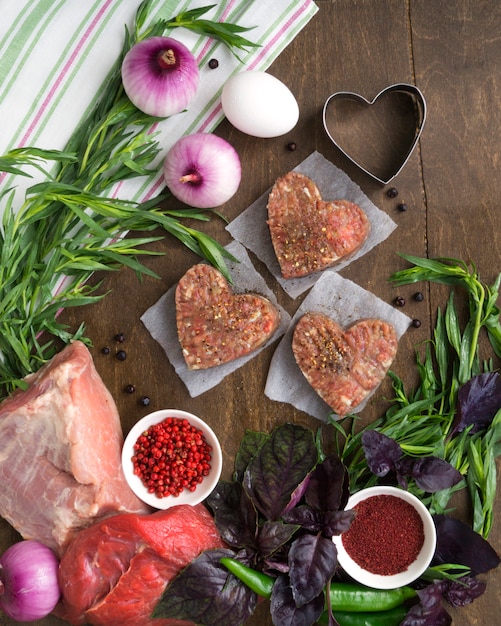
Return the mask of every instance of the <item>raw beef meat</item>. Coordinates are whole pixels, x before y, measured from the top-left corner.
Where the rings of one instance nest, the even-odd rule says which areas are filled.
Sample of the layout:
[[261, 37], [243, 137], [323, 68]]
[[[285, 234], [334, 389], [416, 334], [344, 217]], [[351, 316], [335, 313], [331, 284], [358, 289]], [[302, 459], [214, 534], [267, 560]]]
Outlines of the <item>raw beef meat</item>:
[[122, 430], [116, 405], [95, 368], [89, 351], [83, 343], [76, 341], [66, 347], [36, 373], [27, 376], [28, 389], [17, 392], [0, 404], [0, 514], [26, 539], [37, 539], [60, 554], [75, 532], [87, 526], [97, 519], [116, 512], [146, 512], [150, 510], [132, 493], [125, 480], [121, 466]]
[[60, 563], [60, 583], [62, 591], [62, 602], [57, 614], [74, 625], [89, 624], [96, 626], [185, 626], [192, 623], [188, 621], [149, 617], [170, 581], [192, 560], [205, 550], [224, 547], [211, 516], [203, 505], [179, 505], [150, 515], [120, 514], [96, 523], [81, 532], [69, 546]]

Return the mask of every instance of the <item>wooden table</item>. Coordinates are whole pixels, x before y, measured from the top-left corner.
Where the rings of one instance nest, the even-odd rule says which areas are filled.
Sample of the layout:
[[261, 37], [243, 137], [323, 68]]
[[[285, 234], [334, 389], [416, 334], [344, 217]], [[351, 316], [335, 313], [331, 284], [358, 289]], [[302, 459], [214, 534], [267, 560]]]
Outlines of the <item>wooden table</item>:
[[[447, 292], [437, 286], [426, 287], [424, 303], [413, 302], [414, 286], [397, 289], [387, 282], [390, 274], [406, 265], [397, 252], [430, 257], [444, 256], [474, 261], [483, 280], [491, 285], [501, 268], [501, 208], [501, 179], [499, 172], [501, 158], [501, 5], [491, 0], [460, 0], [442, 3], [432, 0], [318, 0], [319, 13], [271, 67], [270, 72], [285, 82], [297, 97], [301, 113], [297, 127], [285, 136], [274, 139], [256, 139], [242, 134], [224, 122], [217, 131], [238, 149], [244, 171], [240, 190], [221, 210], [231, 220], [269, 188], [278, 176], [290, 170], [316, 149], [355, 180], [374, 203], [394, 219], [398, 227], [388, 239], [341, 273], [389, 303], [398, 295], [406, 297], [405, 313], [422, 321], [420, 328], [411, 328], [402, 339], [393, 369], [411, 385], [415, 375], [414, 347], [431, 336], [437, 307], [444, 307]], [[190, 411], [206, 419], [219, 434], [224, 452], [224, 477], [230, 478], [235, 451], [246, 428], [269, 431], [278, 423], [289, 421], [316, 428], [319, 421], [284, 404], [273, 403], [263, 395], [273, 345], [207, 393], [192, 399], [163, 352], [140, 321], [140, 316], [198, 259], [169, 236], [155, 247], [166, 255], [145, 260], [161, 276], [160, 280], [145, 278], [140, 282], [131, 270], [105, 276], [103, 290], [112, 290], [101, 303], [62, 316], [74, 329], [85, 320], [97, 367], [119, 406], [125, 433], [143, 414], [159, 408], [176, 407]], [[321, 112], [326, 97], [337, 91], [353, 91], [371, 99], [385, 87], [397, 83], [413, 83], [423, 91], [428, 107], [428, 117], [419, 145], [400, 174], [390, 183], [400, 191], [397, 199], [387, 197], [387, 188], [360, 171], [333, 146], [323, 129]], [[457, 626], [490, 624], [501, 607], [501, 570], [489, 573], [486, 593], [469, 607], [450, 611]], [[362, 415], [364, 424], [383, 413], [390, 388], [386, 380]], [[127, 358], [124, 362], [100, 353], [104, 345], [114, 346], [114, 335], [123, 331]], [[292, 314], [299, 305], [282, 292], [262, 265], [256, 263], [284, 307]], [[231, 241], [222, 221], [214, 218], [204, 229], [224, 244]], [[265, 604], [248, 624], [263, 626], [271, 623]], [[490, 537], [491, 544], [501, 553], [501, 526], [498, 518]], [[0, 528], [6, 545], [15, 540], [15, 534], [4, 522]], [[63, 622], [51, 617], [37, 623], [55, 626]], [[148, 407], [141, 406], [137, 399], [144, 394], [152, 400]], [[135, 395], [123, 392], [127, 384], [135, 385]], [[399, 202], [407, 203], [407, 212], [396, 209]], [[15, 624], [1, 615], [0, 625]], [[296, 143], [295, 152], [287, 149], [288, 142]], [[468, 510], [459, 502], [461, 512], [467, 518]]]

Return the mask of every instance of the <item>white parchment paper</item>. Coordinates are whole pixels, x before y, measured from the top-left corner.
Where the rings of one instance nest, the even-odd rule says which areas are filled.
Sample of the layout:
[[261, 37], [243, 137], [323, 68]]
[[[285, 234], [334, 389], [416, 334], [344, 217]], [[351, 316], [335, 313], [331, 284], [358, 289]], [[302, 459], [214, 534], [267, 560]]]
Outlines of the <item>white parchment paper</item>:
[[238, 293], [252, 292], [265, 296], [279, 309], [281, 318], [280, 326], [268, 342], [255, 351], [240, 359], [205, 370], [190, 371], [187, 367], [182, 354], [177, 332], [175, 304], [175, 285], [141, 316], [141, 320], [152, 336], [162, 347], [176, 372], [187, 388], [192, 398], [200, 395], [220, 383], [226, 376], [242, 366], [262, 350], [281, 337], [288, 329], [291, 319], [290, 315], [279, 305], [273, 293], [259, 273], [255, 270], [244, 247], [237, 242], [232, 242], [226, 248], [240, 263], [234, 263], [228, 260], [227, 265], [233, 281], [233, 292]]
[[[339, 271], [353, 261], [361, 257], [388, 237], [396, 227], [395, 222], [385, 213], [378, 208], [347, 175], [319, 153], [315, 151], [293, 170], [310, 177], [316, 184], [324, 200], [328, 201], [343, 199], [356, 203], [366, 212], [371, 225], [369, 236], [362, 247], [351, 257], [341, 261], [327, 271]], [[283, 279], [273, 247], [267, 221], [267, 205], [270, 188], [226, 227], [232, 237], [254, 253], [267, 267], [289, 296], [295, 298], [303, 293], [317, 282], [320, 272], [298, 279]]]
[[[373, 318], [385, 320], [393, 325], [399, 339], [406, 332], [412, 320], [404, 314], [351, 281], [342, 277], [336, 272], [331, 270], [323, 272], [312, 289], [296, 312], [289, 328], [274, 352], [265, 388], [265, 395], [276, 401], [287, 403], [325, 422], [332, 410], [320, 397], [306, 379], [296, 363], [292, 349], [292, 338], [295, 325], [301, 316], [308, 312], [320, 312], [330, 317], [343, 327], [347, 327], [362, 319]], [[373, 390], [369, 396], [352, 412], [357, 413], [363, 409], [369, 397], [377, 390]]]

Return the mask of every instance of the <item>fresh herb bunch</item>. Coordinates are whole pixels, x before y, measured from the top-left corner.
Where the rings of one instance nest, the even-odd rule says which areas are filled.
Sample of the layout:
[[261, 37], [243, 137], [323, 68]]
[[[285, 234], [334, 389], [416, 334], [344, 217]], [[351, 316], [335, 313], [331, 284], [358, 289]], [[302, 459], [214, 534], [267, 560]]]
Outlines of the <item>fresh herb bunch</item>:
[[[306, 626], [320, 623], [329, 625], [363, 623], [441, 626], [451, 622], [443, 601], [456, 606], [468, 604], [485, 591], [485, 584], [476, 577], [499, 565], [499, 558], [487, 541], [465, 524], [446, 515], [436, 516], [437, 546], [433, 564], [415, 588], [406, 587], [395, 590], [377, 590], [353, 584], [338, 565], [337, 550], [331, 538], [349, 529], [354, 512], [345, 509], [350, 491], [349, 474], [338, 455], [324, 453], [322, 429], [314, 436], [311, 430], [285, 422], [269, 433], [246, 431], [235, 460], [233, 481], [221, 481], [207, 500], [219, 532], [228, 547], [204, 552], [170, 582], [153, 612], [154, 617], [184, 620], [203, 625], [240, 626], [253, 614], [260, 600], [267, 599], [274, 626]], [[396, 621], [389, 621], [390, 615], [386, 610], [405, 603]]]
[[105, 296], [96, 293], [100, 285], [90, 285], [88, 281], [93, 273], [100, 270], [112, 271], [127, 265], [139, 274], [156, 275], [139, 261], [140, 255], [153, 255], [144, 247], [163, 237], [145, 236], [124, 238], [122, 234], [133, 231], [151, 231], [159, 227], [178, 239], [191, 250], [213, 264], [228, 277], [225, 259], [230, 257], [223, 247], [208, 235], [184, 224], [183, 219], [209, 220], [209, 216], [198, 209], [163, 210], [158, 206], [166, 196], [162, 195], [144, 204], [109, 197], [112, 186], [122, 181], [151, 174], [153, 162], [160, 152], [155, 133], [150, 132], [153, 124], [158, 121], [135, 108], [124, 93], [120, 72], [122, 58], [136, 42], [177, 27], [222, 40], [230, 49], [256, 46], [240, 34], [247, 29], [228, 23], [221, 24], [200, 18], [214, 5], [183, 12], [171, 19], [148, 24], [153, 0], [145, 0], [138, 8], [133, 31], [126, 30], [122, 53], [106, 82], [102, 96], [95, 108], [79, 125], [63, 151], [30, 148], [14, 149], [0, 157], [0, 170], [12, 175], [29, 176], [29, 167], [42, 171], [46, 180], [29, 188], [20, 207], [15, 207], [15, 189], [6, 189], [0, 195], [3, 212], [0, 236], [0, 396], [8, 395], [16, 386], [23, 386], [22, 377], [37, 369], [54, 354], [53, 338], [66, 342], [77, 337], [85, 340], [83, 327], [72, 333], [56, 319], [57, 312], [64, 308], [90, 304]]
[[[424, 345], [424, 356], [416, 352], [419, 383], [413, 391], [406, 390], [403, 381], [394, 373], [390, 372], [394, 393], [391, 405], [385, 415], [355, 434], [355, 420], [346, 439], [344, 423], [332, 422], [337, 429], [341, 456], [349, 469], [352, 489], [356, 490], [375, 484], [380, 480], [400, 482], [426, 502], [432, 513], [440, 514], [445, 511], [453, 493], [467, 486], [471, 495], [473, 511], [473, 528], [484, 537], [488, 536], [493, 524], [493, 508], [496, 491], [496, 457], [501, 453], [501, 375], [493, 369], [492, 359], [481, 361], [479, 355], [479, 342], [483, 328], [496, 355], [501, 357], [501, 330], [497, 302], [501, 273], [491, 287], [481, 282], [475, 267], [454, 259], [423, 259], [413, 256], [401, 255], [413, 265], [395, 274], [390, 279], [399, 286], [424, 280], [453, 286], [444, 312], [438, 310], [433, 339]], [[454, 300], [456, 290], [466, 292], [469, 315], [462, 328], [459, 313]], [[444, 489], [440, 487], [445, 468], [445, 461], [450, 475], [450, 465], [463, 477]]]

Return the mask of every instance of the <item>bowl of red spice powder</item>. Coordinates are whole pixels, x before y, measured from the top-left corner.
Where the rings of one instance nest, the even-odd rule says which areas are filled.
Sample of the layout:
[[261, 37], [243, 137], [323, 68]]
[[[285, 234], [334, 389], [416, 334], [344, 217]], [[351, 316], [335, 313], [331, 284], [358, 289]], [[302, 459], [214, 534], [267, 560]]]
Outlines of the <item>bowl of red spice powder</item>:
[[355, 510], [356, 516], [349, 529], [340, 535], [332, 537], [338, 552], [338, 562], [345, 572], [356, 581], [373, 588], [384, 589], [397, 588], [411, 583], [421, 576], [429, 565], [434, 555], [436, 546], [436, 531], [432, 516], [424, 504], [412, 494], [398, 487], [384, 486], [376, 486], [359, 491], [350, 497], [345, 508]]
[[158, 509], [166, 509], [175, 505], [185, 504], [194, 505], [203, 501], [214, 489], [220, 477], [222, 469], [222, 451], [217, 437], [209, 425], [200, 418], [190, 413], [175, 409], [162, 409], [147, 415], [138, 421], [132, 428], [125, 439], [122, 451], [122, 466], [127, 482], [134, 493], [147, 504]]

